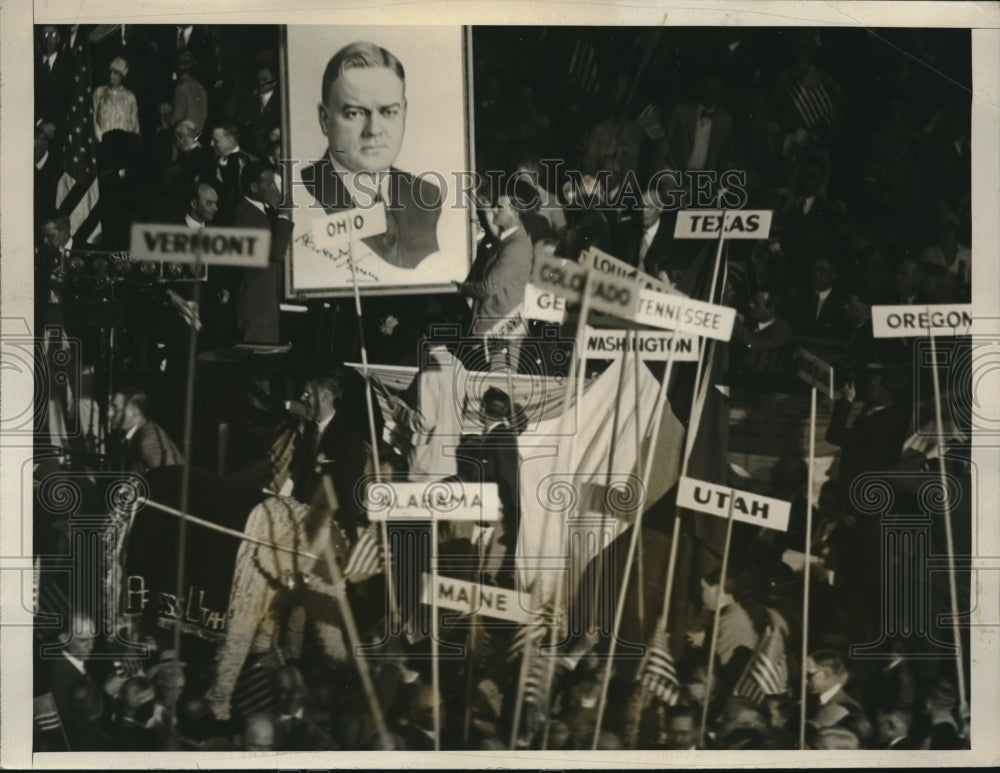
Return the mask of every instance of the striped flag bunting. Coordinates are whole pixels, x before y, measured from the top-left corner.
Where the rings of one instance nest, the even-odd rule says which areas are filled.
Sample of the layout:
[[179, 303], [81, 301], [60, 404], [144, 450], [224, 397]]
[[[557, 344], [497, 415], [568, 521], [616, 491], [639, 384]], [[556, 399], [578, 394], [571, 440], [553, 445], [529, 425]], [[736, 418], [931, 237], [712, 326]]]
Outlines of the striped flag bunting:
[[60, 730], [62, 726], [61, 719], [54, 698], [53, 694], [49, 692], [34, 697], [33, 702], [33, 706], [34, 720], [37, 727], [40, 731], [47, 731]]
[[343, 573], [345, 581], [352, 583], [359, 583], [383, 572], [384, 560], [381, 545], [375, 535], [375, 526], [371, 525], [361, 533], [361, 534], [351, 553]]
[[833, 99], [825, 87], [821, 82], [814, 85], [808, 85], [800, 81], [795, 81], [789, 88], [788, 95], [791, 101], [807, 129], [814, 130], [824, 125], [831, 126], [836, 119], [838, 111]]
[[667, 635], [661, 620], [657, 624], [652, 640], [648, 646], [645, 659], [639, 673], [638, 679], [640, 686], [668, 705], [674, 705], [678, 700], [680, 693], [680, 686], [672, 656], [668, 648]]
[[56, 204], [57, 215], [69, 217], [70, 230], [75, 242], [96, 241], [100, 233], [99, 189], [96, 162], [96, 142], [93, 125], [93, 94], [90, 63], [89, 48], [83, 36], [78, 36], [77, 44], [70, 53], [75, 67], [72, 103], [67, 117], [66, 134], [62, 151], [64, 173], [57, 186]]
[[271, 683], [272, 674], [285, 664], [285, 660], [280, 650], [272, 649], [256, 660], [252, 666], [243, 670], [233, 693], [232, 704], [237, 713], [244, 717], [256, 712], [275, 710], [276, 702]]
[[652, 103], [648, 103], [636, 120], [648, 138], [655, 141], [661, 139], [665, 136], [665, 131], [656, 108]]
[[747, 698], [761, 704], [767, 695], [788, 693], [788, 674], [784, 638], [780, 631], [773, 625], [769, 625], [744, 673], [734, 689], [734, 695]]
[[567, 70], [584, 93], [590, 96], [594, 96], [599, 92], [598, 68], [596, 58], [596, 48], [593, 43], [579, 39], [574, 42], [573, 50]]

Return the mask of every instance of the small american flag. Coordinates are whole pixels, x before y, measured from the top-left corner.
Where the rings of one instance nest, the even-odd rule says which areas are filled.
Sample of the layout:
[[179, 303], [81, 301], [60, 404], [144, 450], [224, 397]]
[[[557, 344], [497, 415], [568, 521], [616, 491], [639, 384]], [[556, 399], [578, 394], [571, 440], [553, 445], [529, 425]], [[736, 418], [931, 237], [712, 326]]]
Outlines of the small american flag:
[[638, 679], [640, 686], [668, 705], [676, 704], [680, 694], [680, 687], [673, 659], [668, 648], [667, 634], [660, 619], [657, 625], [652, 640], [647, 648], [645, 660], [640, 670]]
[[822, 83], [810, 84], [797, 80], [789, 89], [788, 96], [807, 129], [814, 130], [825, 124], [830, 127], [836, 120], [838, 112], [834, 99]]
[[62, 726], [61, 720], [52, 692], [36, 696], [33, 700], [34, 717], [35, 723], [40, 731], [47, 731], [60, 730]]
[[96, 163], [96, 143], [93, 118], [93, 93], [91, 75], [89, 45], [85, 36], [78, 34], [76, 45], [70, 52], [74, 67], [73, 96], [66, 122], [66, 135], [62, 150], [64, 174], [58, 183], [56, 201], [57, 215], [69, 217], [71, 234], [76, 242], [94, 241], [100, 233], [99, 190]]
[[233, 693], [232, 704], [240, 716], [244, 717], [256, 712], [274, 710], [276, 702], [271, 683], [273, 673], [284, 666], [285, 660], [280, 649], [271, 649], [256, 660], [253, 665], [242, 672]]
[[346, 582], [357, 583], [366, 580], [382, 572], [384, 562], [381, 545], [375, 535], [376, 526], [372, 525], [362, 532], [351, 553], [343, 573]]
[[744, 673], [734, 689], [734, 695], [747, 698], [761, 704], [767, 695], [787, 693], [788, 687], [788, 676], [784, 637], [776, 627], [769, 625]]

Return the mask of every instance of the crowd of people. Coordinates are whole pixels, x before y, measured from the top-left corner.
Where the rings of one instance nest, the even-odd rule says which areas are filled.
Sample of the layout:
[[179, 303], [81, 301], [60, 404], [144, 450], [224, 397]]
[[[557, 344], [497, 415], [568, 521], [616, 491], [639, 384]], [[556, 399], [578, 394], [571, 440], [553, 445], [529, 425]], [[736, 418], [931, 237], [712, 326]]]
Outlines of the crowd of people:
[[[370, 644], [371, 691], [345, 648], [330, 644], [343, 619], [309, 600], [310, 589], [269, 576], [278, 611], [255, 631], [230, 694], [219, 700], [214, 646], [186, 636], [179, 658], [170, 631], [141, 618], [119, 619], [112, 635], [84, 612], [68, 613], [58, 634], [39, 626], [36, 638], [53, 649], [35, 663], [35, 750], [395, 750], [541, 748], [558, 749], [800, 749], [799, 719], [804, 711], [806, 749], [967, 748], [968, 728], [952, 655], [928, 658], [926, 638], [891, 637], [878, 658], [848, 658], [848, 644], [875, 641], [880, 634], [880, 526], [852, 497], [851, 486], [864, 473], [921, 468], [938, 450], [911, 446], [925, 416], [911, 398], [927, 371], [916, 368], [916, 344], [872, 336], [871, 305], [969, 302], [972, 278], [968, 91], [970, 46], [949, 31], [908, 39], [909, 53], [895, 52], [864, 31], [707, 30], [619, 31], [602, 44], [583, 30], [473, 30], [475, 143], [478, 171], [504, 170], [509, 187], [481, 193], [479, 247], [468, 276], [453, 295], [364, 299], [364, 322], [354, 317], [353, 302], [311, 301], [321, 323], [332, 304], [339, 326], [319, 343], [278, 316], [282, 266], [292, 222], [276, 209], [280, 193], [281, 120], [276, 28], [113, 27], [39, 27], [36, 69], [35, 224], [40, 247], [36, 275], [37, 321], [71, 321], [71, 303], [95, 291], [67, 281], [63, 260], [82, 250], [125, 251], [130, 224], [142, 220], [271, 228], [271, 274], [249, 281], [212, 270], [201, 292], [202, 349], [245, 341], [289, 342], [302, 368], [258, 381], [244, 401], [241, 469], [219, 475], [315, 509], [324, 497], [341, 503], [335, 520], [361, 637]], [[445, 626], [441, 641], [467, 649], [461, 657], [441, 655], [439, 680], [432, 679], [428, 636], [411, 630], [383, 642], [387, 588], [379, 572], [347, 571], [374, 533], [351, 492], [378, 457], [386, 473], [422, 475], [420, 449], [397, 442], [393, 426], [417, 436], [433, 433], [456, 398], [441, 382], [429, 392], [426, 372], [449, 368], [470, 351], [435, 338], [444, 327], [477, 342], [466, 368], [478, 369], [481, 337], [520, 305], [538, 255], [578, 259], [587, 248], [599, 249], [684, 292], [707, 294], [694, 275], [704, 269], [704, 242], [673, 239], [678, 207], [710, 209], [733, 196], [746, 208], [773, 211], [769, 238], [730, 244], [719, 300], [739, 311], [720, 383], [750, 393], [804, 392], [796, 376], [795, 349], [805, 346], [835, 367], [837, 389], [826, 439], [839, 449], [838, 464], [815, 507], [813, 553], [822, 557], [806, 664], [802, 664], [801, 577], [781, 561], [786, 548], [801, 550], [806, 509], [804, 460], [791, 458], [774, 470], [771, 485], [794, 503], [788, 536], [738, 529], [728, 576], [706, 565], [686, 593], [697, 614], [666, 643], [654, 636], [644, 656], [616, 659], [603, 719], [606, 643], [584, 636], [561, 649], [549, 684], [550, 659], [529, 657], [539, 640], [530, 625]], [[116, 393], [108, 400], [100, 465], [144, 476], [178, 464], [191, 284], [162, 282], [136, 293], [115, 366]], [[513, 588], [514, 545], [524, 502], [516, 478], [521, 409], [503, 389], [491, 389], [478, 412], [479, 430], [462, 440], [453, 476], [499, 483], [505, 519], [495, 533], [489, 583]], [[85, 56], [94, 80], [92, 126], [100, 191], [100, 244], [80, 244], [56, 206], [76, 64]], [[372, 362], [421, 365], [413, 394], [371, 390], [344, 362], [356, 359], [362, 333]], [[534, 341], [570, 341], [574, 325], [533, 324], [521, 343], [505, 345], [513, 371], [536, 372]], [[50, 514], [36, 491], [36, 543], [54, 554], [69, 550], [70, 516]], [[440, 554], [474, 556], [483, 537], [444, 531]], [[69, 591], [42, 570], [40, 605]], [[546, 374], [564, 373], [571, 358], [547, 353]], [[218, 461], [219, 452], [196, 442], [191, 456]], [[211, 430], [215, 402], [194, 409]], [[762, 661], [776, 667], [771, 681], [754, 677]], [[948, 461], [965, 481], [969, 471], [952, 455]], [[35, 483], [60, 471], [42, 464]], [[945, 595], [936, 587], [931, 604], [943, 610]], [[82, 354], [94, 367], [100, 345]], [[809, 700], [798, 702], [803, 672]]]

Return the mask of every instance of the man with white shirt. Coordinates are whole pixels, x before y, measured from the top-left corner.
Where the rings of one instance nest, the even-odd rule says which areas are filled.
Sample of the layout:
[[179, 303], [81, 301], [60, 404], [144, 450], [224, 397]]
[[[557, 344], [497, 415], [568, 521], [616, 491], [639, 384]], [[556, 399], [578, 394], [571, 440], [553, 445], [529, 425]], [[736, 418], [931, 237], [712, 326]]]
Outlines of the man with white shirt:
[[794, 331], [798, 336], [814, 338], [839, 339], [846, 339], [849, 333], [849, 329], [844, 312], [844, 295], [837, 288], [838, 273], [834, 260], [824, 255], [819, 255], [812, 260], [812, 286], [810, 291], [801, 291], [795, 295], [790, 305], [789, 317]]
[[806, 669], [807, 684], [811, 699], [807, 705], [807, 721], [819, 729], [842, 723], [849, 717], [860, 737], [864, 740], [870, 734], [871, 726], [860, 704], [842, 689], [849, 679], [850, 674], [841, 655], [833, 650], [820, 650], [812, 653], [807, 660]]
[[59, 636], [58, 640], [62, 647], [48, 662], [48, 670], [45, 681], [46, 689], [54, 698], [59, 715], [64, 723], [70, 719], [69, 707], [71, 690], [82, 678], [93, 681], [92, 676], [87, 668], [87, 662], [94, 648], [97, 635], [97, 629], [92, 618], [84, 612], [76, 611], [72, 614], [70, 624]]
[[363, 242], [384, 261], [399, 268], [414, 268], [427, 256], [438, 251], [437, 226], [441, 208], [441, 192], [434, 184], [393, 167], [404, 138], [407, 106], [403, 65], [391, 52], [370, 42], [360, 41], [345, 46], [332, 57], [325, 70], [322, 82], [322, 100], [318, 106], [319, 124], [329, 144], [325, 156], [302, 170], [302, 183], [318, 204], [300, 206], [321, 206], [327, 213], [356, 207], [367, 208], [385, 205], [387, 229], [384, 233], [365, 238]]
[[305, 718], [305, 700], [307, 693], [304, 677], [299, 669], [292, 665], [286, 665], [273, 674], [272, 681], [278, 724], [278, 740], [276, 751], [315, 751], [336, 749], [333, 739], [318, 726]]
[[241, 186], [241, 172], [254, 158], [240, 148], [240, 131], [234, 124], [221, 124], [213, 127], [210, 144], [215, 156], [213, 178], [207, 181], [213, 185], [218, 193], [219, 199], [218, 224], [225, 225], [231, 224], [235, 209], [241, 200], [244, 192]]
[[70, 56], [63, 45], [63, 37], [59, 27], [52, 25], [44, 25], [41, 32], [41, 49], [36, 59], [35, 72], [35, 118], [53, 122], [58, 130], [56, 136], [60, 141], [63, 137], [62, 130], [74, 97], [73, 86], [74, 71]]
[[732, 116], [718, 105], [722, 90], [722, 80], [716, 75], [708, 75], [702, 81], [698, 100], [677, 105], [671, 114], [666, 134], [654, 156], [654, 164], [657, 169], [666, 166], [679, 170], [722, 170], [728, 162], [729, 147], [733, 129]]

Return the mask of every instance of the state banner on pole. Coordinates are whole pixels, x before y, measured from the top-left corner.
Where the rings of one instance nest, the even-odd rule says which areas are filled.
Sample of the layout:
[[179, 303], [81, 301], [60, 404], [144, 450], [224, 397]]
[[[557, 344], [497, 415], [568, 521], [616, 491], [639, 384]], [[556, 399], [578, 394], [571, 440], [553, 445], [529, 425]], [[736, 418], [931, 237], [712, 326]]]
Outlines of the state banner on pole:
[[185, 225], [150, 224], [134, 223], [131, 230], [131, 254], [134, 259], [158, 262], [165, 261], [176, 263], [213, 265], [252, 268], [263, 268], [268, 265], [271, 237], [270, 231], [266, 229], [238, 228], [231, 227], [194, 229]]
[[494, 521], [500, 519], [500, 505], [497, 484], [442, 480], [430, 483], [390, 482], [371, 483], [366, 490], [366, 510], [371, 521], [428, 520]]
[[732, 210], [728, 211], [714, 210], [683, 210], [678, 212], [674, 234], [675, 239], [718, 239], [721, 233], [725, 239], [760, 239], [768, 237], [771, 225], [772, 210]]
[[686, 476], [681, 478], [678, 485], [677, 504], [681, 507], [727, 519], [731, 505], [734, 520], [781, 531], [787, 531], [790, 514], [790, 503], [780, 500], [691, 478]]
[[528, 606], [529, 597], [514, 590], [479, 584], [440, 575], [433, 576], [424, 572], [422, 579], [421, 602], [430, 606], [435, 600], [438, 607], [460, 612], [466, 615], [475, 614], [502, 619], [518, 623], [527, 623], [537, 618], [537, 613], [531, 611]]
[[973, 325], [972, 304], [934, 304], [932, 305], [877, 305], [872, 307], [873, 334], [875, 338], [910, 337], [922, 337], [932, 334], [936, 336], [952, 336], [967, 335]]

